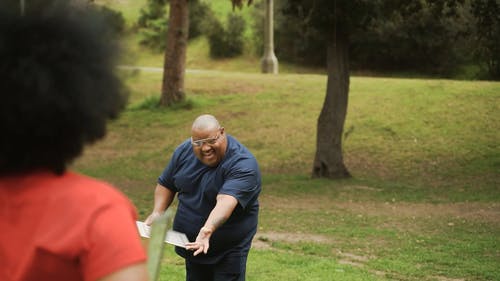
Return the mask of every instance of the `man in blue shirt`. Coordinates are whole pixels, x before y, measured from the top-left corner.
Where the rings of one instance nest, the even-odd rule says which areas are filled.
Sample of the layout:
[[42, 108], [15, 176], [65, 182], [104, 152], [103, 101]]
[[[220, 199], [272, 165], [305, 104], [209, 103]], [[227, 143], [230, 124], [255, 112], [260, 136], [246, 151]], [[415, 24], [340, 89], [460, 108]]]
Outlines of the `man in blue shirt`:
[[149, 225], [169, 207], [176, 193], [179, 201], [173, 226], [174, 230], [185, 233], [191, 242], [186, 244], [186, 248], [176, 247], [176, 252], [186, 260], [186, 281], [245, 281], [246, 262], [252, 239], [256, 232], [259, 206], [258, 197], [261, 190], [261, 177], [257, 161], [248, 149], [227, 133], [213, 115], [200, 115], [192, 125], [191, 137], [176, 148], [167, 166], [158, 179], [154, 197], [154, 210], [145, 222]]

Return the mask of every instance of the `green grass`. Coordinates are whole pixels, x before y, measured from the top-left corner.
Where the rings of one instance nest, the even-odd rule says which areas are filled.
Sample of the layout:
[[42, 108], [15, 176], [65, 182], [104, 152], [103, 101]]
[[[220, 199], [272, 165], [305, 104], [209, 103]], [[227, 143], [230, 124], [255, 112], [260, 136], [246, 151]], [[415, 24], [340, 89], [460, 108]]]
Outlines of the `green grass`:
[[[187, 102], [175, 108], [162, 109], [156, 106], [161, 86], [161, 72], [119, 70], [131, 91], [130, 104], [118, 119], [110, 123], [106, 139], [86, 149], [85, 154], [73, 165], [76, 170], [108, 181], [120, 188], [136, 205], [141, 220], [151, 212], [155, 180], [163, 169], [176, 146], [190, 135], [190, 124], [197, 115], [208, 112], [216, 115], [229, 133], [247, 145], [256, 156], [263, 173], [263, 188], [258, 231], [254, 249], [250, 252], [247, 270], [247, 280], [442, 280], [500, 280], [500, 245], [500, 82], [488, 82], [352, 76], [344, 140], [344, 159], [354, 178], [336, 181], [309, 178], [315, 150], [316, 122], [325, 96], [326, 76], [321, 74], [304, 74], [305, 69], [290, 67], [276, 75], [259, 74], [258, 59], [243, 56], [232, 60], [214, 61], [208, 57], [206, 40], [191, 41], [188, 52], [188, 68], [202, 71], [188, 71], [186, 75]], [[139, 48], [135, 34], [129, 33], [124, 41], [131, 64], [162, 67], [162, 55]], [[184, 263], [167, 245], [160, 280], [185, 280]], [[125, 1], [107, 1], [126, 6], [129, 15], [136, 13]], [[223, 1], [213, 1], [214, 5], [228, 4]]]
[[[315, 281], [325, 281], [344, 280], [348, 281], [371, 280], [375, 281], [384, 279], [358, 268], [342, 264], [337, 263], [334, 258], [319, 258], [309, 254], [296, 253], [289, 251], [285, 253], [277, 253], [272, 251], [252, 250], [249, 255], [249, 260], [247, 266], [247, 280], [271, 281], [278, 280], [300, 281], [304, 280]], [[183, 259], [173, 254], [173, 248], [168, 247], [163, 261], [164, 265], [161, 269], [159, 281], [180, 280], [185, 280], [185, 276]]]
[[[120, 118], [110, 124], [109, 134], [105, 140], [87, 149], [85, 154], [75, 165], [76, 170], [110, 181], [124, 191], [138, 207], [140, 218], [144, 219], [151, 210], [154, 184], [177, 144], [189, 136], [191, 122], [197, 115], [207, 112], [215, 113], [228, 131], [251, 149], [259, 161], [264, 177], [258, 238], [270, 247], [253, 250], [249, 258], [248, 280], [334, 280], [438, 280], [443, 277], [467, 280], [496, 280], [499, 276], [500, 249], [498, 245], [500, 232], [498, 131], [499, 127], [500, 83], [409, 79], [352, 77], [346, 129], [352, 131], [345, 140], [344, 153], [346, 164], [354, 178], [338, 181], [310, 178], [315, 145], [316, 120], [323, 101], [326, 77], [322, 75], [281, 74], [277, 75], [215, 71], [187, 72], [186, 88], [189, 101], [183, 106], [171, 109], [162, 109], [155, 106], [159, 96], [153, 88], [160, 86], [161, 74], [153, 72], [141, 72], [125, 76], [132, 92], [130, 105]], [[167, 249], [166, 269], [172, 267], [176, 273], [164, 273], [164, 280], [183, 280], [183, 264]], [[298, 235], [307, 241], [294, 241], [272, 236], [276, 233]], [[348, 259], [352, 255], [362, 257], [362, 261]], [[323, 238], [315, 242], [317, 235]]]

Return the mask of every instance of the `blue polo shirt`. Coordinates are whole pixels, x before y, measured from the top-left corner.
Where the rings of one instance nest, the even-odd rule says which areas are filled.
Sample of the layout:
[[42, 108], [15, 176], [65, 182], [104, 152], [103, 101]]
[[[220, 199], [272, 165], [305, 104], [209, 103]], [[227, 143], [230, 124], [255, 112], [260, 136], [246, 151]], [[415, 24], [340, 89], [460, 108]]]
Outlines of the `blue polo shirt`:
[[227, 149], [223, 160], [215, 167], [206, 166], [195, 156], [189, 138], [176, 148], [168, 165], [158, 179], [159, 184], [177, 193], [179, 202], [173, 225], [174, 230], [185, 233], [190, 241], [195, 241], [200, 229], [205, 223], [210, 213], [216, 204], [216, 195], [221, 194], [231, 195], [236, 198], [239, 203], [228, 220], [213, 233], [210, 239], [210, 247], [207, 254], [201, 254], [192, 257], [192, 252], [176, 246], [176, 252], [181, 256], [193, 262], [207, 264], [217, 263], [220, 259], [227, 255], [247, 255], [252, 239], [257, 230], [258, 212], [259, 208], [258, 197], [261, 190], [261, 177], [257, 161], [247, 148], [230, 135], [226, 135], [227, 139]]

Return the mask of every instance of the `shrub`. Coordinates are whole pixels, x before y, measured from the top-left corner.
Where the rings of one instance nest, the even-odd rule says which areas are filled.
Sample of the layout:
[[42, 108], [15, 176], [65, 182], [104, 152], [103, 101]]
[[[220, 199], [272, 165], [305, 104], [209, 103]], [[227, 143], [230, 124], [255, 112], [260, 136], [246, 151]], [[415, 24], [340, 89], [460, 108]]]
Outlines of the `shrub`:
[[152, 21], [154, 21], [160, 18], [166, 18], [166, 10], [165, 6], [167, 2], [166, 0], [148, 0], [146, 6], [141, 9], [137, 24], [139, 26], [137, 27], [146, 28], [150, 27]]
[[195, 38], [203, 34], [203, 25], [205, 22], [211, 11], [210, 5], [205, 2], [201, 2], [199, 0], [195, 1], [189, 1], [189, 39]]
[[234, 14], [229, 14], [227, 18], [227, 25], [226, 29], [215, 17], [211, 17], [207, 29], [210, 51], [210, 56], [214, 58], [228, 58], [237, 56], [242, 54], [244, 46], [243, 33], [245, 29], [245, 22], [242, 17]]
[[121, 34], [125, 29], [125, 20], [121, 12], [111, 9], [105, 6], [94, 6], [96, 12], [101, 15], [104, 20], [106, 23], [107, 27], [106, 31], [110, 33], [111, 36], [117, 36]]
[[[155, 50], [164, 50], [166, 45], [166, 37], [168, 26], [168, 18], [166, 6], [169, 0], [148, 0], [147, 6], [141, 10], [137, 24], [141, 29], [140, 33], [142, 37], [140, 41], [141, 44]], [[202, 26], [206, 17], [210, 10], [210, 6], [203, 2], [197, 1], [189, 1], [189, 39], [202, 35]]]
[[141, 37], [140, 42], [141, 45], [146, 46], [152, 49], [160, 51], [166, 49], [166, 34], [168, 27], [168, 19], [164, 18], [159, 18], [154, 20], [150, 20], [148, 24], [148, 28], [142, 29], [140, 33]]

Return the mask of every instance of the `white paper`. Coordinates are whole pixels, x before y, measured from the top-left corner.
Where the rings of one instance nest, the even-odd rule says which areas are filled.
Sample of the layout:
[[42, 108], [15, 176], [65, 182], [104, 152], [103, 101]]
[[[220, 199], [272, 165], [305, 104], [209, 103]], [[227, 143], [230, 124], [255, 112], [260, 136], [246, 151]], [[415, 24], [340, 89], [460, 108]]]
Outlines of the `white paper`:
[[170, 243], [170, 244], [184, 248], [186, 247], [186, 243], [190, 242], [189, 241], [186, 235], [183, 233], [172, 230], [168, 230], [166, 234], [165, 242]]
[[150, 238], [151, 232], [151, 226], [146, 225], [145, 223], [140, 221], [136, 221], [136, 223], [139, 233], [141, 237]]
[[[166, 234], [165, 241], [167, 243], [177, 246], [185, 248], [185, 244], [189, 242], [187, 236], [183, 233], [172, 230], [168, 230]], [[137, 228], [141, 237], [150, 238], [151, 234], [151, 226], [146, 225], [145, 223], [140, 221], [136, 221]]]

